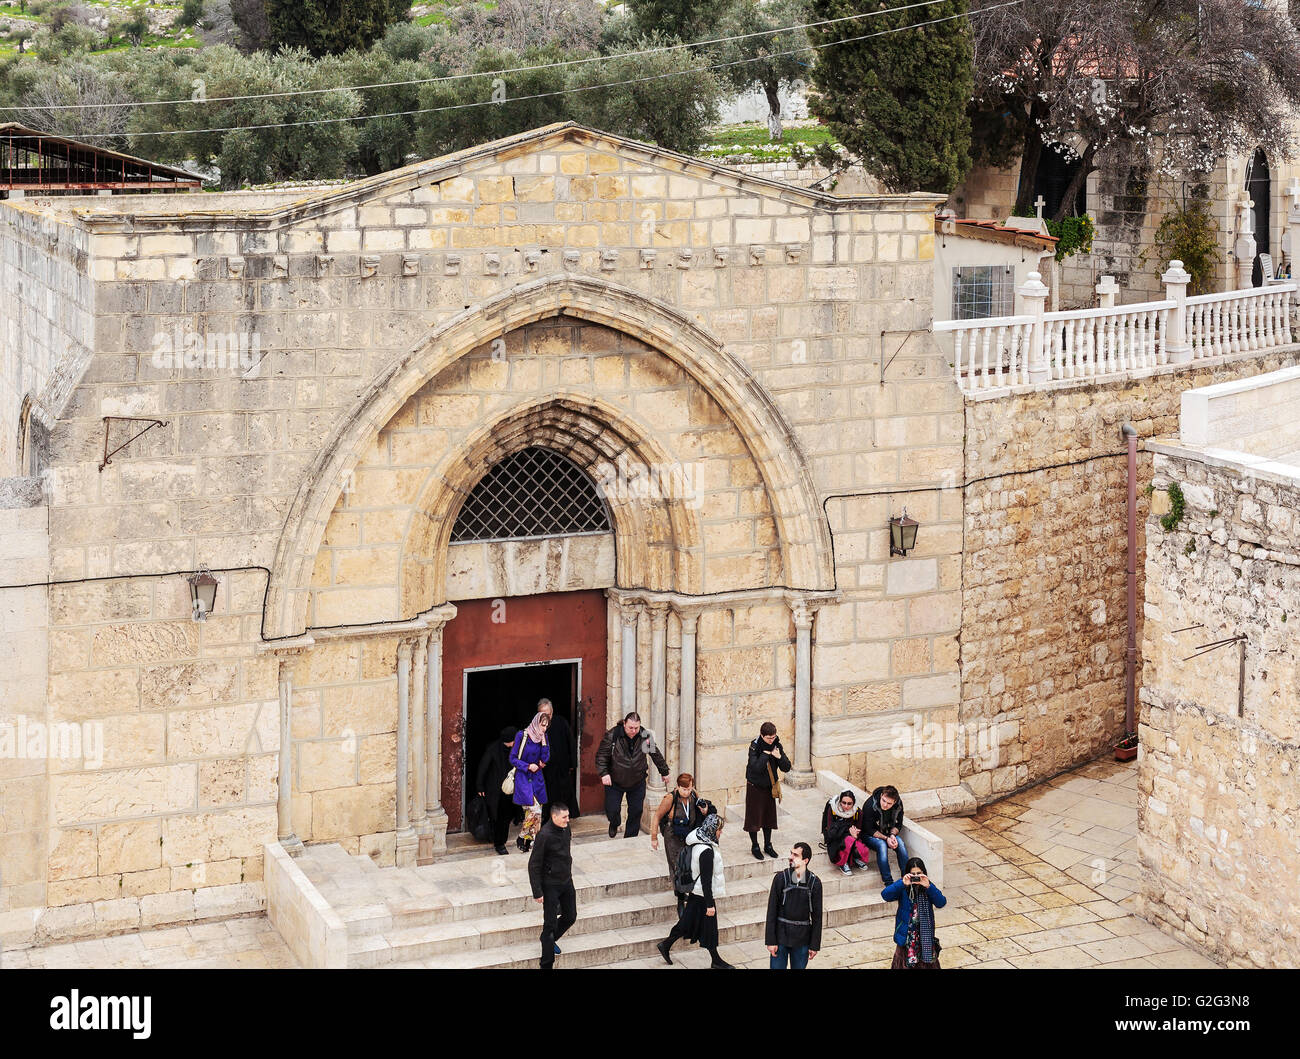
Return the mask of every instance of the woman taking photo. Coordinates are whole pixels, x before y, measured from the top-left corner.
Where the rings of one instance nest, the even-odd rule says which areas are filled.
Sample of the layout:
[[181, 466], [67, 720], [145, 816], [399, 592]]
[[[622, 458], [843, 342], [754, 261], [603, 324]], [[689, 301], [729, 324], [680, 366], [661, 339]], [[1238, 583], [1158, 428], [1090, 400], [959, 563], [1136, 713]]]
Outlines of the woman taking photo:
[[538, 712], [526, 729], [519, 734], [511, 748], [509, 760], [514, 770], [513, 803], [525, 809], [525, 820], [515, 844], [523, 853], [531, 850], [532, 841], [541, 825], [542, 807], [547, 801], [546, 785], [542, 770], [550, 758], [550, 748], [547, 738], [549, 719], [546, 714]]
[[928, 877], [924, 861], [914, 856], [907, 861], [903, 877], [885, 887], [880, 894], [885, 901], [899, 901], [894, 938], [896, 946], [891, 969], [940, 969], [939, 956], [941, 948], [935, 934], [934, 909], [945, 907], [946, 899], [937, 886]]
[[[760, 735], [750, 744], [746, 774], [746, 797], [743, 830], [750, 834], [752, 845], [751, 853], [757, 860], [763, 860], [764, 854], [773, 858], [779, 857], [771, 842], [772, 831], [777, 827], [777, 801], [781, 798], [779, 772], [790, 772], [792, 764], [781, 745], [775, 724], [765, 721], [760, 728]], [[761, 828], [765, 845], [760, 852], [758, 841], [758, 833]]]

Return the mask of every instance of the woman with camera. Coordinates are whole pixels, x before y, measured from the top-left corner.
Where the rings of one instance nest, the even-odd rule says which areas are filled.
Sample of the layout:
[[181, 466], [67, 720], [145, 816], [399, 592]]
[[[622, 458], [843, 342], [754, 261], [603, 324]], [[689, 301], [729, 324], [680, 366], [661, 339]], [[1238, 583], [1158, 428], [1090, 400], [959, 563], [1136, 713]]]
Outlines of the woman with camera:
[[945, 907], [946, 899], [937, 886], [929, 879], [924, 862], [918, 856], [907, 860], [903, 877], [887, 886], [880, 892], [884, 901], [899, 901], [894, 938], [896, 946], [891, 969], [940, 969], [939, 956], [941, 948], [935, 933], [934, 909]]

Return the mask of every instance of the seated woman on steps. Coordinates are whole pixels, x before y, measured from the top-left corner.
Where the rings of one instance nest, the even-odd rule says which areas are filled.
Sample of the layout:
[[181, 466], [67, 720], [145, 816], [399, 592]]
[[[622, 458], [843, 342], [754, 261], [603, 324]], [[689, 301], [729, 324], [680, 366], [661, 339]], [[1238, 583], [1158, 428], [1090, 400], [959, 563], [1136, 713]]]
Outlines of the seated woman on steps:
[[829, 799], [823, 813], [822, 832], [827, 853], [833, 865], [839, 868], [843, 874], [852, 876], [852, 867], [866, 867], [871, 853], [862, 840], [862, 819], [856, 807], [856, 800], [852, 791], [846, 790]]

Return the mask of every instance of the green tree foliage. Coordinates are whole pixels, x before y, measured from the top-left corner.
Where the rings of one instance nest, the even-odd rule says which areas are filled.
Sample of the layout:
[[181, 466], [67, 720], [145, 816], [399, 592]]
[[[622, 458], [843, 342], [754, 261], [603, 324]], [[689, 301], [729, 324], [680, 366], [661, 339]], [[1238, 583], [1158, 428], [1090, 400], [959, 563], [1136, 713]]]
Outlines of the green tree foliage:
[[420, 151], [429, 158], [569, 118], [564, 99], [568, 75], [565, 67], [508, 73], [515, 68], [557, 63], [566, 57], [553, 45], [544, 49], [529, 49], [521, 55], [492, 48], [480, 49], [475, 55], [469, 71], [477, 76], [422, 86], [419, 98], [420, 108], [435, 111], [419, 115], [418, 142]]
[[184, 0], [180, 16], [176, 21], [176, 25], [183, 27], [197, 26], [203, 19], [205, 0]]
[[807, 78], [815, 54], [808, 49], [807, 30], [784, 28], [808, 23], [810, 0], [737, 0], [728, 9], [729, 18], [719, 26], [719, 36], [743, 37], [719, 46], [713, 54], [722, 65], [717, 74], [741, 92], [756, 85], [764, 92], [769, 110], [768, 124], [772, 141], [783, 140], [779, 91]]
[[1181, 202], [1172, 202], [1170, 211], [1166, 213], [1156, 231], [1154, 241], [1163, 265], [1174, 259], [1182, 260], [1184, 268], [1192, 278], [1188, 289], [1192, 295], [1212, 292], [1216, 272], [1221, 260], [1217, 225], [1209, 209], [1207, 184], [1197, 184]]
[[683, 42], [691, 42], [722, 35], [710, 31], [730, 16], [729, 8], [735, 0], [724, 0], [711, 4], [702, 3], [698, 0], [626, 0], [626, 7], [637, 36], [657, 35], [663, 38], [675, 38]]
[[627, 54], [667, 43], [663, 37], [643, 37], [630, 48], [616, 51], [605, 61], [576, 68], [569, 84], [572, 91], [571, 116], [581, 123], [632, 138], [649, 141], [672, 150], [688, 152], [705, 143], [707, 130], [718, 121], [722, 88], [714, 74], [707, 68], [707, 59], [684, 50], [643, 55]]
[[350, 49], [365, 50], [382, 37], [390, 25], [405, 18], [410, 8], [410, 0], [266, 0], [266, 10], [270, 28], [272, 45], [303, 48], [312, 55], [340, 54]]
[[[810, 98], [811, 108], [854, 159], [896, 191], [950, 192], [970, 169], [971, 122], [967, 111], [973, 85], [971, 44], [967, 18], [957, 18], [924, 27], [917, 24], [966, 13], [966, 0], [948, 1], [809, 30], [810, 43], [821, 48], [811, 74], [816, 91]], [[813, 20], [840, 18], [863, 10], [858, 0], [813, 0]], [[838, 168], [841, 160], [827, 156], [825, 160]], [[853, 37], [892, 31], [858, 41]]]
[[[131, 116], [134, 152], [165, 161], [191, 160], [220, 168], [223, 188], [283, 180], [338, 178], [355, 170], [359, 137], [358, 123], [352, 120], [364, 107], [357, 91], [341, 90], [305, 95], [204, 103], [203, 99], [332, 87], [335, 83], [328, 69], [297, 48], [244, 56], [232, 48], [222, 46], [200, 50], [191, 61], [141, 63], [138, 74], [144, 98], [191, 101], [137, 109]], [[198, 131], [176, 136], [145, 136], [139, 134], [172, 129], [235, 129], [229, 132]]]

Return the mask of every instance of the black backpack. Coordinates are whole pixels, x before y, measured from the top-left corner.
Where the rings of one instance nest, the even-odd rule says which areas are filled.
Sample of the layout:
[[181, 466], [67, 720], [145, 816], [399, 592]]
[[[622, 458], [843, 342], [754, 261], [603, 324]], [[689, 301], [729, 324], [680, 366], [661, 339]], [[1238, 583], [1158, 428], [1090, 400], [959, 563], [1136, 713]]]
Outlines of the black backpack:
[[695, 846], [685, 845], [678, 856], [673, 876], [673, 888], [675, 892], [686, 894], [692, 892], [695, 882], [692, 863], [692, 853]]
[[[813, 911], [812, 893], [814, 876], [810, 873], [805, 884], [799, 884], [793, 881], [793, 869], [787, 868], [781, 874], [783, 885], [778, 912], [778, 921], [799, 925], [812, 925]], [[784, 916], [784, 907], [787, 894], [792, 889], [802, 890], [807, 893], [808, 911], [808, 920], [791, 920]]]

